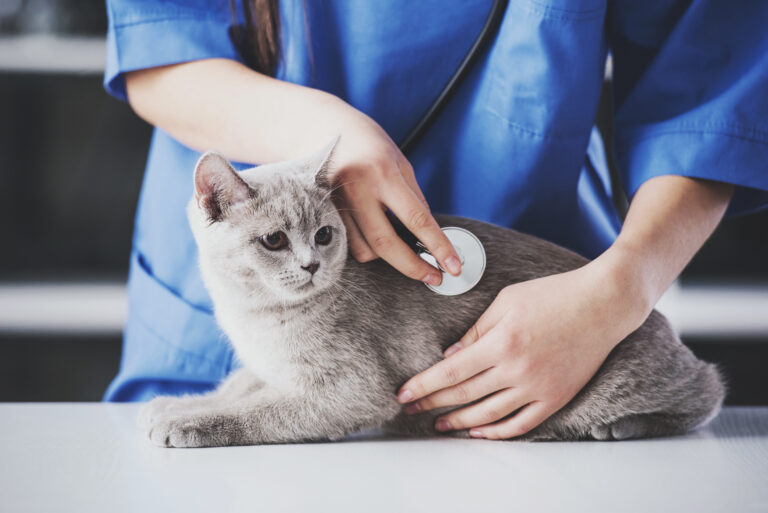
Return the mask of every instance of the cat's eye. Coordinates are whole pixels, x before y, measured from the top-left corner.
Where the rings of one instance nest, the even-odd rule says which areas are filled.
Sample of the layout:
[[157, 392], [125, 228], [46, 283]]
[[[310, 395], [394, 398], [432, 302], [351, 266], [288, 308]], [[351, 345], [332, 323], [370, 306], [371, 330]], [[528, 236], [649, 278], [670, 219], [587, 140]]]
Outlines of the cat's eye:
[[270, 250], [278, 250], [286, 247], [288, 242], [288, 238], [285, 233], [281, 231], [276, 232], [260, 236], [259, 240], [264, 247]]
[[332, 226], [326, 226], [321, 228], [317, 231], [315, 235], [315, 239], [316, 243], [322, 245], [326, 245], [330, 243], [332, 239]]

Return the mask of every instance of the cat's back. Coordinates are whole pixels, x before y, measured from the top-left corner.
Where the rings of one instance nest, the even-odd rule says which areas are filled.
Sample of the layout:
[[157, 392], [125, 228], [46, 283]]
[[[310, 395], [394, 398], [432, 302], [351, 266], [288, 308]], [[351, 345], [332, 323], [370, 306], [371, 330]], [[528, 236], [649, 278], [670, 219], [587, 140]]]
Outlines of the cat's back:
[[465, 298], [472, 302], [490, 294], [495, 295], [503, 287], [515, 283], [575, 269], [587, 263], [587, 259], [569, 250], [545, 240], [510, 229], [476, 220], [450, 215], [435, 215], [441, 227], [460, 227], [474, 234], [482, 243], [486, 257], [485, 270], [479, 283], [471, 290], [463, 294], [455, 296], [442, 296], [426, 288], [423, 284], [405, 277], [381, 259], [365, 264], [358, 264], [351, 259], [350, 265], [355, 275], [372, 286], [383, 287], [382, 293], [407, 290], [410, 295], [415, 295], [420, 302], [425, 298], [436, 297], [448, 298], [449, 302], [463, 303]]
[[412, 340], [416, 338], [436, 340], [442, 349], [457, 340], [468, 330], [504, 287], [515, 283], [574, 269], [586, 263], [586, 259], [566, 249], [538, 238], [506, 228], [479, 221], [456, 216], [436, 215], [440, 227], [454, 226], [468, 230], [482, 242], [486, 256], [485, 271], [479, 283], [467, 293], [451, 296], [438, 294], [419, 282], [406, 277], [381, 259], [362, 264], [349, 257], [345, 281], [349, 286], [345, 293], [347, 305], [369, 333], [386, 333], [388, 346], [404, 338]]
[[475, 235], [482, 242], [486, 255], [486, 268], [480, 287], [501, 288], [510, 284], [571, 270], [586, 264], [588, 260], [572, 251], [540, 238], [522, 233], [515, 230], [471, 219], [456, 216], [438, 215], [436, 217], [441, 227], [455, 226], [466, 229]]

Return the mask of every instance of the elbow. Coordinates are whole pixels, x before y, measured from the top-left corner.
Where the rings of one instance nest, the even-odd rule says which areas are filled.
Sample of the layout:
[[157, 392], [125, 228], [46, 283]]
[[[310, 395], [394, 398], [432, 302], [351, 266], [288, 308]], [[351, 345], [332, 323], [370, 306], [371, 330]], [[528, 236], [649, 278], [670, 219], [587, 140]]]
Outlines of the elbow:
[[147, 74], [154, 70], [139, 70], [137, 71], [131, 71], [125, 74], [125, 91], [128, 98], [128, 103], [136, 114], [138, 116], [145, 121], [154, 125], [155, 121], [151, 113], [151, 82]]
[[125, 76], [126, 93], [128, 102], [133, 111], [141, 118], [151, 124], [156, 125], [158, 121], [157, 117], [158, 113], [155, 107], [161, 103], [158, 98], [161, 94], [157, 78], [162, 69], [159, 68], [146, 69], [128, 72]]

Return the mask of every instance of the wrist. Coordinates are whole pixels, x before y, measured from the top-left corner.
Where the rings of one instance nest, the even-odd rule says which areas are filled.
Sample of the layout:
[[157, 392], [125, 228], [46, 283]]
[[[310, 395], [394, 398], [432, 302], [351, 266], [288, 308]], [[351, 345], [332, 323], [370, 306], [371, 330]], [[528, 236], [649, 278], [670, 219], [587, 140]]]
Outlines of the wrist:
[[596, 281], [607, 301], [621, 312], [619, 315], [623, 322], [619, 323], [627, 334], [633, 331], [643, 323], [654, 307], [661, 293], [655, 285], [648, 267], [648, 259], [640, 252], [620, 244], [615, 244], [588, 265], [596, 275]]

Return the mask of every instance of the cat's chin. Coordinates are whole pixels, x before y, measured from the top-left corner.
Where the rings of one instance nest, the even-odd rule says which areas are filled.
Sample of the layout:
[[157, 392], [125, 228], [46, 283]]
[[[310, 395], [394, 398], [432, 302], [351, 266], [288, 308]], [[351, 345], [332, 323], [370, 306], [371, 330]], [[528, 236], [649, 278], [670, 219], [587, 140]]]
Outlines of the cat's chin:
[[293, 288], [283, 288], [276, 292], [279, 297], [282, 301], [293, 302], [302, 301], [326, 289], [327, 285], [316, 283], [313, 279]]
[[304, 284], [299, 286], [295, 288], [292, 292], [299, 296], [303, 296], [310, 295], [318, 289], [317, 285], [311, 280]]

